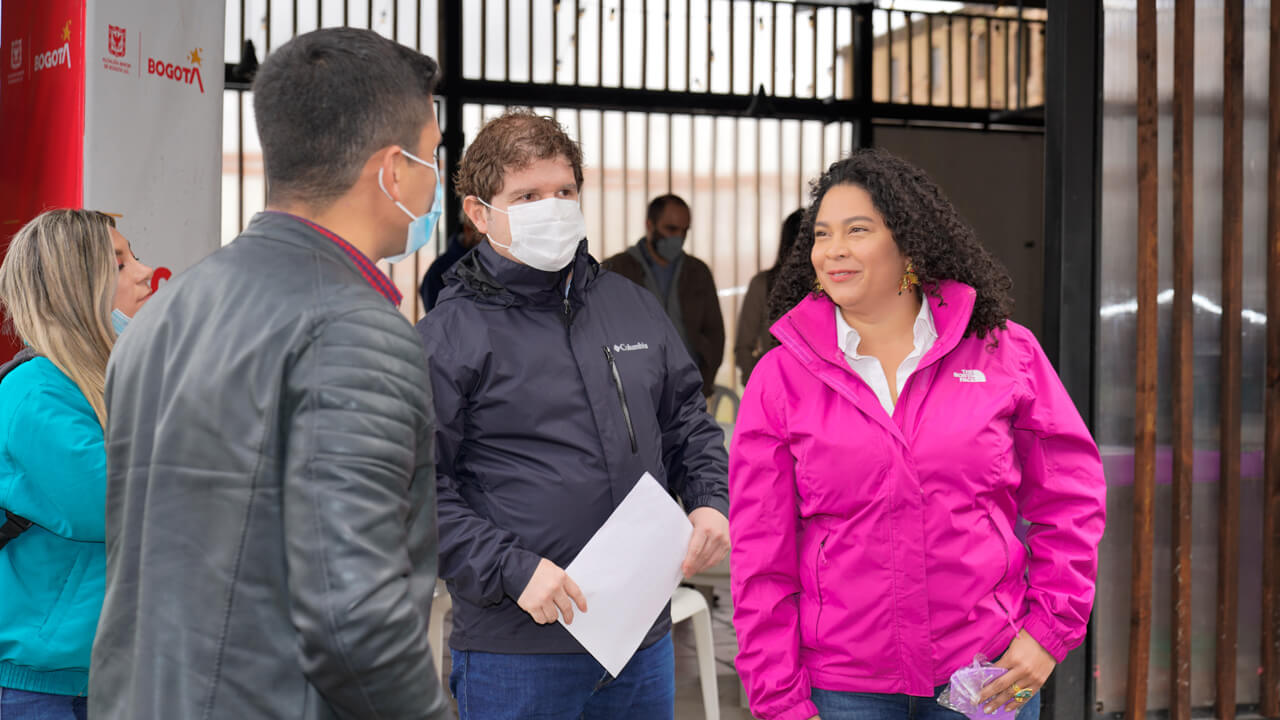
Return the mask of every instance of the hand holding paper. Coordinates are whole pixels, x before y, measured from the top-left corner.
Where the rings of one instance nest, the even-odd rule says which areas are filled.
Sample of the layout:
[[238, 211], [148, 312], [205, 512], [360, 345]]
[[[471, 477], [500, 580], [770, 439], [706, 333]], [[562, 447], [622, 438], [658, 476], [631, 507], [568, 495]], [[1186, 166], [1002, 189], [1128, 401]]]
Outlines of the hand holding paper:
[[[693, 530], [690, 520], [652, 476], [646, 473], [568, 567], [566, 573], [576, 580], [584, 595], [583, 611], [571, 625], [562, 618], [561, 623], [612, 675], [617, 676], [639, 647], [647, 632], [669, 601], [682, 576], [681, 568], [688, 551]], [[590, 603], [591, 611], [585, 611], [586, 602]]]
[[573, 622], [573, 602], [585, 613], [587, 607], [586, 600], [578, 586], [566, 572], [547, 559], [542, 557], [533, 575], [518, 599], [516, 603], [540, 624], [548, 624], [555, 621], [558, 616], [563, 616], [566, 625]]

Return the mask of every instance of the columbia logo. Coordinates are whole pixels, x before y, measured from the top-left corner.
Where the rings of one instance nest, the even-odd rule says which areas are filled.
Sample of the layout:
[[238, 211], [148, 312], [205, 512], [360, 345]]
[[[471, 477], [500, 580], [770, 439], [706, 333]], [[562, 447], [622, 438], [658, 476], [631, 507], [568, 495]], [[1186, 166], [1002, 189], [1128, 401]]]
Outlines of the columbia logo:
[[979, 370], [963, 370], [952, 374], [960, 383], [985, 383], [986, 379], [984, 373]]
[[621, 344], [615, 344], [613, 347], [614, 352], [624, 352], [642, 350], [646, 350], [650, 348], [646, 343], [640, 342], [641, 343]]

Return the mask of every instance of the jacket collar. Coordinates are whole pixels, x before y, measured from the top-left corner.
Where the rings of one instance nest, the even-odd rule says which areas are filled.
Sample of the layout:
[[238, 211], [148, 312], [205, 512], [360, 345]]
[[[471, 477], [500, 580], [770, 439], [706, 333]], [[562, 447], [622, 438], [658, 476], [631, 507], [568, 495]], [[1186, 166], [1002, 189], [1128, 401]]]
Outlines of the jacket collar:
[[265, 210], [256, 214], [245, 229], [244, 234], [257, 233], [276, 239], [305, 244], [332, 257], [343, 259], [343, 264], [355, 271], [374, 289], [394, 305], [398, 306], [403, 298], [389, 277], [378, 268], [375, 263], [354, 246], [333, 232], [309, 220], [283, 211]]
[[598, 263], [589, 255], [586, 239], [580, 242], [573, 263], [560, 271], [550, 272], [539, 270], [500, 256], [486, 240], [457, 262], [446, 275], [446, 285], [461, 284], [458, 296], [473, 296], [482, 302], [505, 306], [562, 307], [565, 298], [564, 285], [568, 273], [573, 272], [570, 300], [576, 305], [580, 305], [587, 289], [598, 273]]
[[[809, 295], [771, 327], [771, 332], [809, 371], [883, 425], [895, 437], [905, 444], [901, 429], [884, 412], [870, 387], [860, 380], [849, 366], [837, 336], [836, 325], [833, 321], [834, 305], [828, 297]], [[939, 338], [921, 360], [916, 373], [929, 372], [929, 367], [956, 347], [963, 338], [973, 311], [976, 293], [972, 288], [960, 282], [944, 280], [937, 287], [937, 296], [925, 294]]]

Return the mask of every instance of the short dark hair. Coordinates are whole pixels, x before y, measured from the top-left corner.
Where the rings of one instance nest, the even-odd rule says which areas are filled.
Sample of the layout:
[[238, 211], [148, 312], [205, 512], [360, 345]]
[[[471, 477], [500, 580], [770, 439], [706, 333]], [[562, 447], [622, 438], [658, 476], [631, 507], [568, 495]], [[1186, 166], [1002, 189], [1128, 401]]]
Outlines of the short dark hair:
[[646, 217], [649, 222], [656, 225], [667, 206], [674, 203], [689, 211], [690, 208], [686, 201], [674, 194], [669, 193], [658, 197], [652, 200], [647, 208]]
[[489, 203], [502, 188], [506, 172], [523, 170], [536, 161], [563, 156], [572, 168], [579, 191], [584, 183], [582, 150], [553, 117], [537, 115], [528, 108], [511, 109], [485, 124], [467, 148], [455, 174], [455, 187], [459, 197], [474, 196]]
[[259, 68], [253, 84], [254, 108], [271, 202], [300, 202], [312, 207], [324, 207], [351, 189], [368, 158], [377, 150], [395, 144], [417, 154], [421, 132], [434, 111], [431, 100], [438, 77], [438, 64], [432, 59], [369, 30], [353, 28], [327, 28], [300, 35], [273, 51]]

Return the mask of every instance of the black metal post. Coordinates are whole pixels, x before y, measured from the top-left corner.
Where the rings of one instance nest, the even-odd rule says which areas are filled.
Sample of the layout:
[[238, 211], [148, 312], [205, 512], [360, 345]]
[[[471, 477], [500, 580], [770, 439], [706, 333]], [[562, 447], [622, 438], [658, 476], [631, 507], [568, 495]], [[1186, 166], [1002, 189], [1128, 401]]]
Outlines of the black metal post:
[[[874, 38], [872, 16], [874, 6], [870, 4], [854, 6], [854, 24], [852, 57], [853, 83], [853, 99], [861, 103], [863, 107], [868, 107], [872, 101], [872, 81]], [[873, 146], [873, 128], [870, 113], [864, 112], [853, 119], [853, 136], [850, 141], [853, 148], [865, 148]]]
[[442, 142], [445, 149], [446, 171], [442, 173], [445, 184], [445, 207], [444, 218], [447, 238], [459, 231], [459, 216], [461, 209], [461, 200], [457, 197], [453, 180], [465, 143], [463, 132], [463, 96], [458, 90], [463, 77], [462, 70], [462, 34], [459, 30], [463, 23], [462, 0], [441, 0], [439, 8], [438, 43], [442, 76], [437, 92], [444, 97], [445, 115]]
[[[1101, 3], [1072, 0], [1049, 0], [1046, 59], [1045, 106], [1045, 288], [1043, 345], [1079, 411], [1091, 429], [1095, 424], [1094, 358], [1096, 353], [1100, 220], [1101, 76]], [[1085, 720], [1094, 717], [1095, 682], [1090, 671], [1096, 654], [1091, 632], [1083, 645], [1059, 664], [1045, 689], [1042, 716], [1047, 720]]]

